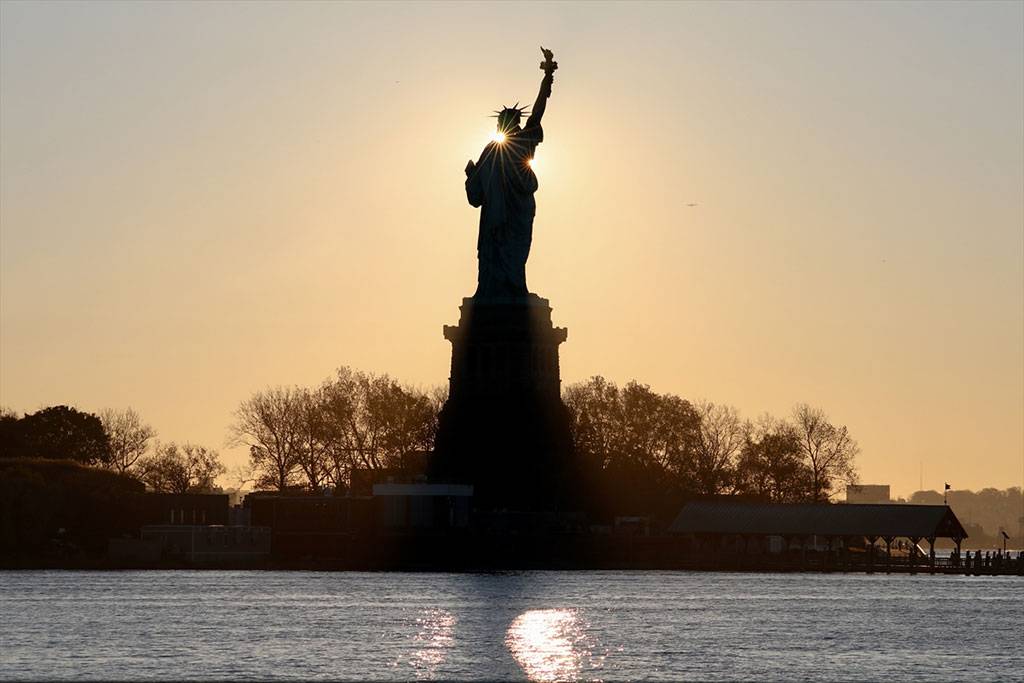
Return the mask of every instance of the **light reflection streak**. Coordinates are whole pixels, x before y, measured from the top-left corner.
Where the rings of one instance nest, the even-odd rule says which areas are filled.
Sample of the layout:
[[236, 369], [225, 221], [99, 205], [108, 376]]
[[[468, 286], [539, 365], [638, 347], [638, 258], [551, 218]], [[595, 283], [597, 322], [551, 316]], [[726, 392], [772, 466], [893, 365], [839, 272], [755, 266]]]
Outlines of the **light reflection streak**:
[[413, 640], [417, 649], [411, 654], [411, 663], [417, 673], [417, 678], [435, 678], [437, 668], [444, 663], [447, 656], [447, 652], [453, 645], [453, 634], [456, 618], [451, 612], [441, 609], [429, 609], [416, 619], [419, 629]]
[[594, 654], [594, 644], [587, 632], [587, 625], [580, 617], [575, 609], [540, 609], [526, 611], [515, 618], [506, 633], [505, 644], [519, 665], [531, 680], [542, 681], [579, 680], [583, 668], [600, 668], [603, 664], [604, 654]]

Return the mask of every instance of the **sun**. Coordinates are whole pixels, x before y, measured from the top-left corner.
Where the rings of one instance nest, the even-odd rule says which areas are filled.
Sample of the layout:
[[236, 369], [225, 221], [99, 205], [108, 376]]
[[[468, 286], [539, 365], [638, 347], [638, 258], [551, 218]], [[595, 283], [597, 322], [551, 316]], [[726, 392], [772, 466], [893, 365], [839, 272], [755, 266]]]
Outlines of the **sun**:
[[491, 138], [493, 142], [501, 143], [506, 140], [506, 135], [500, 131], [496, 131], [491, 134]]

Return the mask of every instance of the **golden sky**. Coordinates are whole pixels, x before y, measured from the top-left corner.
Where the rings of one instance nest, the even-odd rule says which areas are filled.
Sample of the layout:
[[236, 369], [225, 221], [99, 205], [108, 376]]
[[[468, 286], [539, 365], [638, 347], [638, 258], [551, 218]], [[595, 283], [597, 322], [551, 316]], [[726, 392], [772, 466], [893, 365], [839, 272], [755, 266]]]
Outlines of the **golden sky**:
[[1, 3], [0, 19], [0, 404], [24, 412], [63, 402], [91, 411], [132, 405], [167, 439], [220, 448], [230, 466], [245, 456], [223, 446], [232, 410], [253, 391], [274, 384], [316, 384], [341, 364], [386, 373], [423, 386], [446, 382], [451, 349], [440, 328], [457, 321], [459, 300], [475, 290], [477, 212], [465, 201], [463, 168], [489, 138], [491, 109], [536, 97], [541, 45], [554, 49], [559, 65], [535, 167], [541, 183], [528, 276], [531, 290], [551, 300], [556, 323], [570, 329], [561, 353], [563, 382], [600, 374], [621, 383], [636, 377], [659, 391], [735, 404], [745, 416], [787, 413], [798, 400], [822, 407], [859, 439], [862, 482], [891, 484], [898, 495], [925, 488], [1020, 485], [1024, 474], [1024, 7], [1022, 3], [351, 4], [335, 3]]

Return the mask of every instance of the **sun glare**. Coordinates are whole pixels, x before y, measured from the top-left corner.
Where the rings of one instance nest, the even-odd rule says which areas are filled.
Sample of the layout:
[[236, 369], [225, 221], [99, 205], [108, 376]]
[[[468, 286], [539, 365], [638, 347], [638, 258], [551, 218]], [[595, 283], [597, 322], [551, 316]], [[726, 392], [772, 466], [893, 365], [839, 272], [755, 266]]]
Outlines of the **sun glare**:
[[506, 138], [505, 134], [499, 131], [492, 132], [491, 139], [495, 142], [500, 143], [504, 142]]

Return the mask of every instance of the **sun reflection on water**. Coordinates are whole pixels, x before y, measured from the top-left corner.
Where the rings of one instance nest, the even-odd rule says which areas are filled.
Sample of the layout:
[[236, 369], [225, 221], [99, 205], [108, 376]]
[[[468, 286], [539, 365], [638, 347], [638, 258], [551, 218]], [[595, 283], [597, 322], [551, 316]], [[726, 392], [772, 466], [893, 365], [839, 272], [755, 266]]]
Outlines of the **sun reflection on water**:
[[594, 645], [587, 632], [586, 624], [575, 609], [539, 609], [526, 611], [515, 618], [506, 633], [505, 644], [519, 665], [532, 681], [552, 681], [575, 680], [584, 677], [582, 669], [600, 668], [605, 656], [594, 654]]
[[444, 663], [449, 649], [453, 646], [453, 632], [456, 619], [452, 613], [442, 609], [429, 609], [416, 619], [419, 629], [413, 640], [416, 647], [411, 656], [411, 663], [416, 670], [418, 678], [434, 678], [438, 667]]

